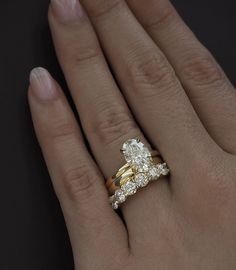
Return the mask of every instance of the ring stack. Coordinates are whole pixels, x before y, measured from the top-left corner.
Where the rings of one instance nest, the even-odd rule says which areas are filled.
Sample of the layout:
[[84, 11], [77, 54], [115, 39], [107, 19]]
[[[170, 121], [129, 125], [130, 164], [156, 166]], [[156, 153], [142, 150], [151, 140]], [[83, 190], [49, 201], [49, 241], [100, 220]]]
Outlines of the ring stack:
[[118, 171], [115, 175], [108, 180], [106, 185], [110, 194], [110, 202], [113, 208], [114, 209], [118, 209], [121, 204], [125, 202], [128, 197], [134, 195], [138, 190], [147, 186], [150, 182], [158, 180], [161, 176], [165, 176], [169, 174], [169, 170], [166, 163], [162, 163], [158, 157], [154, 154], [138, 139], [130, 139], [123, 144], [121, 151], [127, 163], [122, 167]]

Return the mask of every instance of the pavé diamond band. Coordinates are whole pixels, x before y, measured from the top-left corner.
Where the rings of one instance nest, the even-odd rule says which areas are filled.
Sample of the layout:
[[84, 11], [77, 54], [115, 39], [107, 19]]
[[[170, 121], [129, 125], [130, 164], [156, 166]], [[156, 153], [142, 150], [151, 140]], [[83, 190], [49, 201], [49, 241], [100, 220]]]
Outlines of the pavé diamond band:
[[108, 189], [110, 195], [110, 201], [112, 205], [113, 209], [117, 209], [119, 205], [125, 202], [128, 197], [135, 194], [139, 189], [144, 187], [148, 185], [150, 181], [155, 181], [161, 177], [169, 174], [169, 170], [166, 163], [162, 163], [160, 156], [156, 151], [151, 151], [138, 139], [131, 139], [123, 144], [121, 151], [127, 163], [122, 167], [118, 171], [112, 178], [108, 179], [106, 185]]

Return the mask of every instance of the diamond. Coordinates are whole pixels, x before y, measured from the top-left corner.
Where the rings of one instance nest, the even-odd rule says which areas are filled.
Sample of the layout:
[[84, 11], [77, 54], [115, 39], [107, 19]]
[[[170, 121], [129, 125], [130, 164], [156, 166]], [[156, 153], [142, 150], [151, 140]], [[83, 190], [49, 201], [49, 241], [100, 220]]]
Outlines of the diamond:
[[165, 176], [168, 175], [169, 171], [168, 167], [167, 169], [167, 164], [165, 163], [161, 164], [160, 163], [158, 167], [160, 174]]
[[149, 170], [149, 174], [151, 179], [153, 180], [157, 180], [160, 176], [161, 174], [159, 169], [158, 166], [152, 166]]
[[118, 202], [114, 201], [116, 202], [112, 202], [112, 208], [115, 210], [119, 208], [119, 206]]
[[126, 161], [129, 165], [133, 166], [139, 171], [146, 171], [148, 170], [148, 166], [151, 162], [152, 161], [151, 154], [148, 148], [144, 146], [144, 144], [137, 139], [131, 139], [129, 140], [123, 144], [122, 151], [124, 155]]
[[119, 189], [115, 191], [114, 198], [118, 203], [122, 203], [125, 202], [126, 198], [124, 191], [120, 189]]
[[137, 191], [137, 187], [135, 183], [131, 181], [130, 181], [126, 183], [122, 186], [121, 190], [122, 188], [122, 192], [123, 190], [126, 196], [130, 196], [136, 193]]
[[113, 195], [109, 197], [109, 201], [111, 204], [114, 200], [114, 195]]
[[140, 174], [142, 173], [138, 174], [135, 176], [135, 182], [138, 187], [143, 187], [147, 186], [147, 185], [149, 182], [149, 177], [145, 174]]

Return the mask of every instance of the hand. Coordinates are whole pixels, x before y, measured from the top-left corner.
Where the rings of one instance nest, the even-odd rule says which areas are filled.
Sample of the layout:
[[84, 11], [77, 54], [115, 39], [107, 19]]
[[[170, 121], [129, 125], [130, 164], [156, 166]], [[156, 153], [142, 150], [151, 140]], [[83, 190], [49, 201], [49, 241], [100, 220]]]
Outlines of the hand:
[[[58, 57], [78, 112], [82, 128], [91, 149], [91, 153], [87, 148], [75, 117], [62, 91], [46, 70], [39, 68], [32, 71], [30, 79], [29, 100], [36, 132], [58, 197], [66, 220], [74, 255], [75, 269], [86, 270], [128, 269], [193, 270], [232, 270], [236, 269], [236, 156], [236, 92], [224, 73], [210, 54], [196, 39], [167, 0], [82, 0], [83, 8], [76, 0], [52, 0], [49, 10], [49, 20]], [[159, 149], [164, 159], [171, 169], [171, 176], [151, 184], [127, 200], [121, 207], [124, 223], [121, 218], [110, 206], [104, 181], [124, 164], [119, 150], [123, 142], [137, 136], [155, 149]]]

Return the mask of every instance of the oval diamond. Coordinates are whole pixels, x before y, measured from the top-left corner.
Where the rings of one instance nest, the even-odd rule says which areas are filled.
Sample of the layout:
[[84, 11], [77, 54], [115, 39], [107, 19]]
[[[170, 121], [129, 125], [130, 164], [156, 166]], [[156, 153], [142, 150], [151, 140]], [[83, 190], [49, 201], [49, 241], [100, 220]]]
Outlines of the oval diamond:
[[126, 161], [129, 165], [133, 166], [139, 171], [147, 171], [148, 166], [150, 163], [152, 159], [151, 157], [151, 153], [148, 148], [144, 146], [144, 144], [137, 139], [131, 139], [124, 143], [124, 144], [121, 150], [122, 150], [123, 153]]

